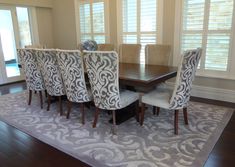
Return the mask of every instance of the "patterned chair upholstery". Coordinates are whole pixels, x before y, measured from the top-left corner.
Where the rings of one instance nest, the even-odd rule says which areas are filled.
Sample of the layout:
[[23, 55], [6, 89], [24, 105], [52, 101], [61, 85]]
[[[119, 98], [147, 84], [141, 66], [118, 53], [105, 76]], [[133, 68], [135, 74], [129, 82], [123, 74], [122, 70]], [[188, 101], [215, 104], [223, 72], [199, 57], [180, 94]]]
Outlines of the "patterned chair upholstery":
[[131, 63], [140, 64], [140, 58], [141, 44], [121, 44], [119, 47], [120, 62], [127, 63]]
[[33, 50], [31, 49], [17, 49], [17, 52], [21, 66], [25, 75], [25, 78], [28, 91], [29, 89], [29, 94], [28, 105], [32, 104], [31, 103], [32, 95], [32, 91], [39, 91], [40, 98], [40, 102], [41, 108], [43, 108], [42, 91], [46, 89], [45, 88], [41, 72], [39, 69], [36, 57]]
[[[116, 52], [112, 51], [101, 51], [91, 52], [85, 51], [84, 59], [87, 70], [88, 76], [90, 83], [96, 109], [95, 119], [94, 120], [93, 127], [96, 127], [96, 123], [98, 118], [98, 116], [100, 109], [108, 110], [112, 110], [113, 116], [113, 133], [115, 133], [116, 118], [115, 117], [115, 110], [123, 108], [129, 105], [134, 102], [138, 105], [139, 94], [131, 91], [125, 90], [121, 92], [119, 90], [119, 65], [118, 56]], [[138, 114], [138, 110], [136, 109], [136, 110]]]
[[68, 107], [67, 118], [69, 118], [69, 116], [71, 109], [71, 102], [81, 103], [82, 119], [82, 123], [84, 124], [85, 123], [84, 116], [84, 103], [87, 102], [91, 101], [91, 93], [87, 89], [85, 81], [84, 70], [83, 59], [80, 51], [75, 51], [57, 50], [57, 57], [62, 76], [64, 82], [66, 94], [68, 99]]
[[83, 52], [83, 50], [92, 51], [96, 51], [98, 49], [98, 45], [97, 45], [96, 41], [92, 40], [87, 40], [83, 42], [82, 42], [80, 47], [82, 48], [80, 48]]
[[173, 93], [170, 91], [166, 89], [157, 88], [157, 89], [153, 91], [148, 93], [142, 97], [142, 106], [140, 123], [143, 124], [145, 108], [145, 104], [148, 104], [154, 106], [171, 110], [175, 110], [175, 115], [174, 128], [175, 134], [178, 134], [178, 113], [179, 109], [183, 109], [184, 117], [185, 124], [188, 124], [187, 113], [187, 108], [190, 97], [192, 84], [201, 55], [202, 51], [202, 49], [198, 48], [199, 49], [185, 51], [183, 55], [182, 56], [180, 65], [178, 68], [175, 87], [174, 88]]
[[59, 99], [59, 111], [62, 116], [62, 107], [61, 96], [66, 94], [65, 93], [64, 86], [62, 78], [59, 67], [56, 56], [56, 50], [52, 49], [35, 49], [35, 53], [36, 53], [40, 69], [41, 69], [45, 85], [48, 95], [48, 105], [47, 109], [49, 112], [50, 106], [51, 95], [52, 96], [57, 96]]

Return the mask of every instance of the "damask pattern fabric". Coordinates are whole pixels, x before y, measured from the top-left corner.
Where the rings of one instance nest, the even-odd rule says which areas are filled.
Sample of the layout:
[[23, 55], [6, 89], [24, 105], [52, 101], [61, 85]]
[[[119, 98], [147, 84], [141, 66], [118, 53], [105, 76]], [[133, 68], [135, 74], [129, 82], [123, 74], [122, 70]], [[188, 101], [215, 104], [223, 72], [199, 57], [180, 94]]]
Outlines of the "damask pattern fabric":
[[192, 84], [200, 58], [201, 57], [202, 49], [199, 48], [194, 50], [189, 50], [187, 51], [183, 54], [181, 62], [182, 62], [178, 69], [176, 80], [176, 84], [171, 98], [170, 101], [170, 109], [178, 109], [183, 108], [187, 106], [190, 98]]
[[39, 69], [36, 57], [32, 49], [17, 49], [17, 53], [19, 57], [20, 63], [25, 74], [25, 78], [27, 86], [27, 87], [29, 90], [40, 91], [45, 89], [43, 79], [41, 73], [41, 72]]
[[81, 47], [82, 50], [92, 51], [96, 51], [98, 49], [98, 45], [97, 45], [96, 41], [92, 40], [88, 40], [84, 41], [81, 45], [82, 49]]
[[84, 69], [82, 56], [80, 51], [68, 51], [58, 50], [57, 53], [57, 57], [62, 76], [64, 82], [66, 94], [69, 101], [76, 102], [86, 102], [91, 100], [91, 96], [88, 92], [86, 86], [84, 74]]
[[98, 108], [102, 109], [113, 110], [121, 108], [119, 89], [119, 73], [118, 68], [119, 70], [118, 56], [116, 52], [84, 52], [84, 58], [90, 83], [91, 84], [91, 88], [94, 99], [95, 104]]
[[62, 79], [56, 56], [56, 50], [50, 49], [36, 49], [35, 52], [36, 53], [40, 69], [41, 69], [43, 76], [45, 84], [46, 89], [48, 94], [52, 96], [58, 96], [65, 95], [64, 85]]

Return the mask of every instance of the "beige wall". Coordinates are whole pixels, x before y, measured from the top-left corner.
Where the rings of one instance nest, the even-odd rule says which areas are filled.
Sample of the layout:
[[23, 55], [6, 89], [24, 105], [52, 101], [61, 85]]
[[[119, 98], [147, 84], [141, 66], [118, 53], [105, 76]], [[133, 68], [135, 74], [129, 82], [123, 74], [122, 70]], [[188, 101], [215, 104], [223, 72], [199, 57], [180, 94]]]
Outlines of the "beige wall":
[[5, 4], [10, 5], [8, 4], [15, 5], [26, 5], [31, 6], [46, 7], [52, 7], [52, 0], [0, 0], [0, 4]]
[[114, 44], [117, 50], [118, 46], [117, 45], [118, 42], [117, 33], [117, 20], [116, 18], [120, 16], [117, 16], [117, 12], [116, 5], [117, 4], [116, 0], [109, 0], [109, 12], [110, 14], [109, 19], [110, 37], [110, 43]]
[[77, 37], [76, 30], [75, 13], [75, 9], [74, 0], [54, 0], [53, 3], [53, 10], [52, 8], [53, 16], [53, 22], [54, 40], [54, 44], [56, 48], [67, 49], [76, 49], [77, 47]]
[[52, 9], [50, 8], [45, 8], [37, 7], [36, 9], [37, 23], [38, 27], [39, 43], [42, 45], [46, 46], [48, 48], [52, 48], [54, 47], [53, 30], [53, 26]]

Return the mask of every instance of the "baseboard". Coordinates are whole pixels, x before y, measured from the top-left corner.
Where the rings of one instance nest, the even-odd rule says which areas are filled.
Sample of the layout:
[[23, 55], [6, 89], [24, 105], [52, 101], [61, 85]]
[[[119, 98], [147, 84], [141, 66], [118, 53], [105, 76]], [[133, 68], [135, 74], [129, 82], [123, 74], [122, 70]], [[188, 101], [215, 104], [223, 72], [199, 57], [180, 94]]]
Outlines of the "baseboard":
[[[215, 100], [228, 102], [235, 103], [235, 91], [233, 90], [224, 89], [208, 87], [203, 86], [193, 85], [192, 90], [192, 96], [202, 98]], [[174, 83], [168, 82], [167, 81], [167, 85], [171, 88], [173, 89], [174, 85]]]

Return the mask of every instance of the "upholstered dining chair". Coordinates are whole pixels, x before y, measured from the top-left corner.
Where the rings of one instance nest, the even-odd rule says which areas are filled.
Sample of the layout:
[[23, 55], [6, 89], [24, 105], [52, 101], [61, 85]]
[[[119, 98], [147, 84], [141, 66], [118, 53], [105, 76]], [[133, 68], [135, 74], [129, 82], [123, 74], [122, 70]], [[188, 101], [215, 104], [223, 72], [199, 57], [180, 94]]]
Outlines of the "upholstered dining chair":
[[[145, 58], [146, 64], [155, 65], [168, 65], [169, 63], [169, 59], [171, 51], [171, 49], [170, 45], [156, 44], [147, 44], [145, 47]], [[157, 115], [159, 115], [160, 108], [158, 106], [157, 109], [154, 105], [153, 109], [153, 113], [155, 116], [156, 112], [156, 108], [157, 110]], [[164, 87], [166, 86], [165, 83], [161, 83], [157, 85], [158, 89], [160, 87]]]
[[69, 118], [71, 107], [72, 102], [81, 103], [82, 120], [82, 124], [86, 123], [85, 122], [84, 104], [85, 102], [89, 102], [92, 100], [91, 93], [87, 88], [86, 86], [84, 72], [83, 59], [79, 50], [57, 50], [57, 57], [63, 80], [64, 81], [65, 89], [68, 101], [68, 107], [67, 118]]
[[31, 49], [17, 49], [17, 53], [24, 73], [25, 74], [25, 78], [28, 91], [29, 89], [29, 94], [28, 105], [31, 105], [32, 95], [32, 91], [38, 91], [40, 96], [40, 105], [42, 109], [43, 107], [43, 102], [42, 91], [45, 90], [45, 86], [43, 80], [41, 72], [39, 69], [36, 57], [33, 50]]
[[168, 65], [170, 55], [171, 51], [171, 49], [170, 45], [154, 44], [147, 44], [145, 47], [145, 54], [146, 60], [145, 58], [146, 64], [155, 65]]
[[184, 52], [181, 59], [180, 64], [178, 68], [175, 86], [173, 92], [170, 91], [166, 89], [162, 89], [160, 88], [148, 93], [143, 96], [142, 97], [142, 104], [140, 118], [140, 124], [143, 125], [145, 109], [145, 104], [146, 104], [162, 108], [169, 110], [173, 110], [175, 111], [174, 120], [174, 133], [178, 135], [178, 113], [180, 109], [183, 109], [184, 119], [185, 124], [187, 125], [188, 123], [187, 108], [190, 97], [192, 84], [201, 55], [202, 51], [202, 49], [198, 48], [199, 49], [189, 50]]
[[26, 45], [25, 48], [32, 49], [42, 49], [43, 47], [44, 46], [40, 44], [37, 44], [33, 45]]
[[141, 44], [120, 44], [119, 48], [120, 62], [127, 63], [131, 63], [140, 64], [140, 58]]
[[116, 117], [115, 110], [117, 110], [126, 107], [132, 103], [136, 102], [136, 115], [138, 115], [138, 107], [139, 94], [135, 92], [124, 90], [120, 92], [119, 89], [119, 63], [118, 54], [114, 51], [92, 51], [94, 52], [84, 51], [84, 60], [87, 68], [87, 72], [90, 83], [96, 109], [95, 116], [93, 124], [93, 127], [96, 127], [97, 120], [101, 109], [106, 110], [112, 110], [113, 122], [113, 126], [112, 130], [113, 134], [116, 134]]
[[98, 49], [96, 50], [101, 51], [114, 51], [114, 46], [115, 45], [106, 43], [104, 44], [98, 44]]
[[63, 82], [59, 67], [56, 56], [56, 50], [54, 49], [35, 49], [35, 53], [36, 53], [40, 69], [41, 69], [43, 78], [44, 79], [45, 87], [47, 91], [48, 95], [48, 102], [47, 111], [51, 110], [50, 109], [51, 100], [51, 96], [53, 96], [58, 97], [59, 101], [58, 106], [59, 104], [59, 111], [61, 116], [63, 114], [62, 107], [62, 100], [61, 96], [65, 95], [64, 85]]

